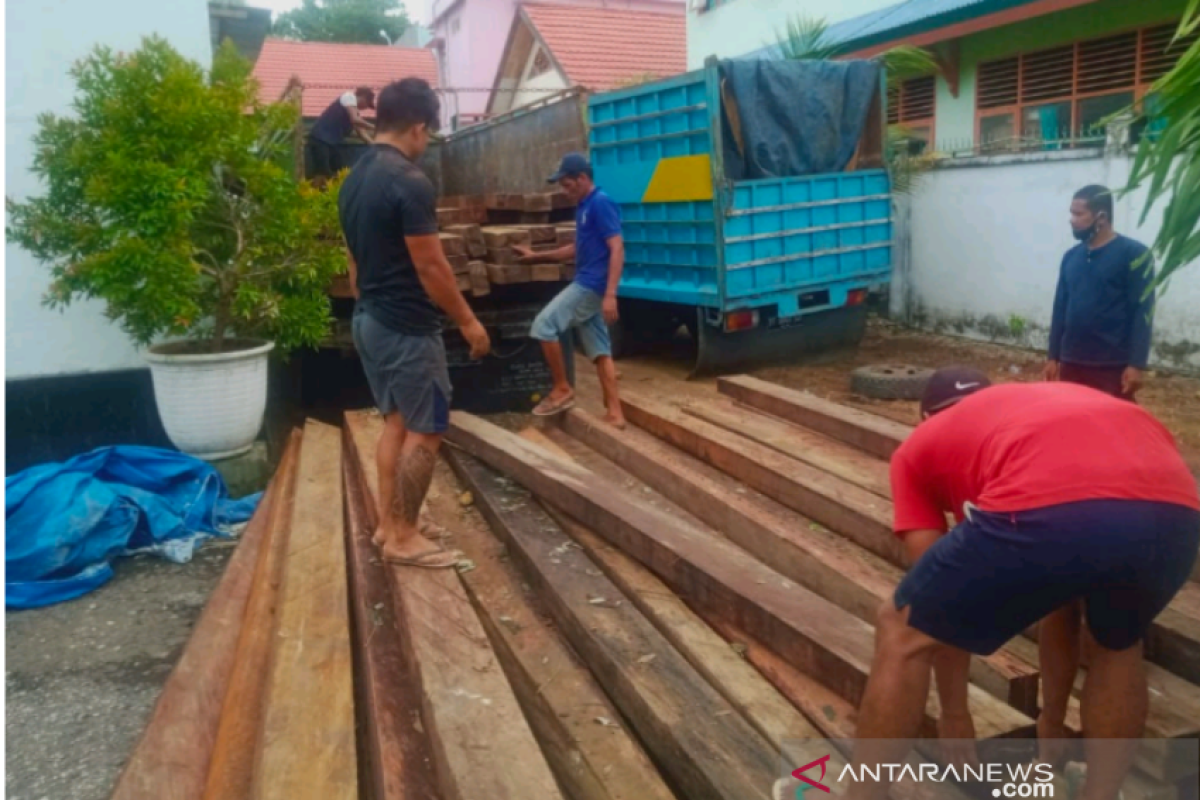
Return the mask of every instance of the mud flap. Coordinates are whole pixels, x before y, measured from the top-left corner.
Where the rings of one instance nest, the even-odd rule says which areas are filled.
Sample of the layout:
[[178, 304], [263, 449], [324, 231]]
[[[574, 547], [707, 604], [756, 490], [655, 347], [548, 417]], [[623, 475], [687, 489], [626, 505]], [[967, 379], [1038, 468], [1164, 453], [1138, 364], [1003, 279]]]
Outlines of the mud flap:
[[867, 311], [865, 305], [807, 314], [799, 322], [788, 327], [755, 329], [730, 333], [706, 321], [704, 309], [697, 309], [696, 335], [697, 358], [689, 378], [735, 373], [752, 367], [792, 362], [803, 356], [856, 345], [861, 341], [866, 329]]

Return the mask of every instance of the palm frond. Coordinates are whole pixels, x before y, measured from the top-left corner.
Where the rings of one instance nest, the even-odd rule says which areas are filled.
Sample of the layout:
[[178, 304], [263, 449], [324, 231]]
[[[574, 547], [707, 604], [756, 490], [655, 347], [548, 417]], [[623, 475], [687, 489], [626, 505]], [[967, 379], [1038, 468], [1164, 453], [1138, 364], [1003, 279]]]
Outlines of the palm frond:
[[828, 33], [828, 24], [822, 19], [812, 18], [801, 15], [790, 17], [782, 31], [777, 33], [777, 44], [780, 56], [786, 60], [830, 60], [839, 54], [840, 48], [830, 40]]
[[881, 53], [876, 59], [881, 63], [887, 76], [889, 84], [895, 84], [914, 78], [938, 73], [940, 69], [939, 62], [933, 53], [920, 47], [908, 45], [899, 45]]
[[[1148, 93], [1155, 101], [1150, 121], [1164, 123], [1160, 132], [1143, 136], [1136, 150], [1129, 180], [1119, 193], [1124, 196], [1136, 191], [1145, 191], [1145, 201], [1140, 219], [1144, 223], [1152, 209], [1160, 202], [1164, 203], [1161, 227], [1152, 245], [1158, 264], [1157, 287], [1163, 287], [1172, 274], [1200, 256], [1200, 192], [1195, 191], [1200, 182], [1200, 41], [1196, 41], [1182, 55], [1172, 70], [1153, 84]], [[1191, 0], [1176, 37], [1186, 35], [1200, 26], [1200, 0]]]

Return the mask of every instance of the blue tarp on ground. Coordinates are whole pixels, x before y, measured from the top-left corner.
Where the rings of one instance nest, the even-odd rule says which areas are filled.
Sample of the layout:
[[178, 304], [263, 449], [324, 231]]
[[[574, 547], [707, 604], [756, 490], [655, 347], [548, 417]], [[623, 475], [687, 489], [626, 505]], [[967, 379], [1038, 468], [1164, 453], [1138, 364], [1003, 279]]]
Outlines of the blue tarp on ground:
[[262, 493], [231, 501], [225, 483], [216, 469], [207, 463], [175, 451], [139, 446], [103, 447], [62, 463], [37, 466], [6, 478], [6, 608], [34, 608], [76, 598], [106, 583], [112, 576], [112, 559], [136, 552], [153, 552], [178, 563], [189, 561], [199, 540], [212, 535], [230, 535], [252, 516]]
[[882, 68], [877, 62], [865, 60], [843, 61], [801, 61], [728, 60], [721, 62], [721, 70], [736, 103], [745, 152], [739, 155], [736, 145], [727, 140], [725, 154], [727, 176], [737, 181], [843, 172], [852, 157], [862, 135], [870, 107], [881, 85]]

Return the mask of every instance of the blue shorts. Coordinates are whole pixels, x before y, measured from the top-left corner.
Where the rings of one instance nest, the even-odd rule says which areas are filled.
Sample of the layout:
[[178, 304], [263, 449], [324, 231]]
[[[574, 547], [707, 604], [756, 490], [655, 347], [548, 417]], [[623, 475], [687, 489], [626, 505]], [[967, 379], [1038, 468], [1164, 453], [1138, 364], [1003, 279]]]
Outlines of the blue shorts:
[[612, 357], [609, 331], [602, 313], [602, 297], [592, 290], [573, 282], [564, 289], [541, 311], [532, 324], [530, 335], [536, 340], [556, 343], [568, 329], [576, 330], [587, 357], [594, 361], [601, 357]]
[[989, 655], [1037, 621], [1075, 600], [1083, 600], [1086, 624], [1097, 643], [1109, 650], [1126, 650], [1142, 639], [1154, 620], [1189, 578], [1200, 546], [1200, 512], [1173, 504], [1126, 500], [1093, 500], [1013, 513], [970, 511], [969, 518], [940, 539], [920, 559], [898, 586], [893, 600], [897, 609], [910, 607], [909, 624], [937, 640], [978, 655]]
[[445, 348], [441, 334], [423, 335], [403, 334], [385, 326], [363, 309], [357, 308], [352, 321], [353, 339], [378, 409], [385, 416], [398, 413], [406, 429], [421, 434], [443, 434], [448, 428], [452, 394]]

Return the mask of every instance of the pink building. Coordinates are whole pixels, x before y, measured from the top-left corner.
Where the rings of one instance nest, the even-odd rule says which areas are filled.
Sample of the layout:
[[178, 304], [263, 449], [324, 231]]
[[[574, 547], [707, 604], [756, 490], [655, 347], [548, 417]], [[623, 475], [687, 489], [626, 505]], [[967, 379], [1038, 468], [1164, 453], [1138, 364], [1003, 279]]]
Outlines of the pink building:
[[[478, 121], [486, 116], [489, 99], [495, 84], [502, 56], [520, 4], [518, 0], [434, 0], [431, 29], [435, 38], [427, 45], [435, 50], [439, 67], [443, 101], [443, 115], [447, 131]], [[543, 5], [573, 6], [682, 14], [686, 0], [538, 0]], [[619, 36], [621, 31], [611, 31], [612, 36]]]

